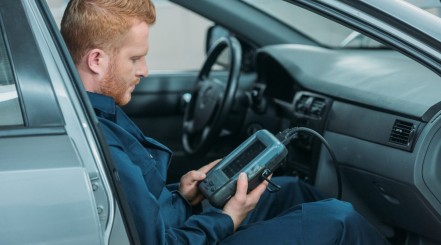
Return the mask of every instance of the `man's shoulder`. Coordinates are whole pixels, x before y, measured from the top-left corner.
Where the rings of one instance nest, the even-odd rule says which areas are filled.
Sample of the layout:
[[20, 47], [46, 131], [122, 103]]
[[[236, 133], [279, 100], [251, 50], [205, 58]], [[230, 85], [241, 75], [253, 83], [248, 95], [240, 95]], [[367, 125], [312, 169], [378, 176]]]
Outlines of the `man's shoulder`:
[[107, 142], [110, 146], [121, 146], [125, 145], [124, 140], [128, 135], [129, 134], [118, 125], [114, 122], [105, 118], [99, 117], [98, 116], [99, 124], [99, 125], [104, 136]]

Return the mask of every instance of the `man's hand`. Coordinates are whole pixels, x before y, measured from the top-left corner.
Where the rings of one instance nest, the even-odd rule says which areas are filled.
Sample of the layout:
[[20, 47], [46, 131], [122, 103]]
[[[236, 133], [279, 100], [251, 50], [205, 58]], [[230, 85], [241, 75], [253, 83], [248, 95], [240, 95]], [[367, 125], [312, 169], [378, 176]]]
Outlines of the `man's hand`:
[[193, 170], [181, 177], [180, 182], [179, 190], [181, 194], [185, 197], [188, 202], [193, 206], [199, 204], [204, 198], [197, 187], [197, 183], [202, 180], [206, 178], [206, 173], [217, 164], [221, 159], [214, 161], [209, 164], [204, 166], [198, 170]]
[[232, 218], [234, 225], [234, 229], [235, 231], [245, 218], [250, 211], [254, 209], [263, 193], [268, 185], [267, 181], [262, 181], [257, 187], [247, 194], [248, 186], [248, 181], [246, 173], [240, 173], [237, 183], [237, 187], [235, 195], [226, 203], [223, 209], [223, 213], [228, 214]]

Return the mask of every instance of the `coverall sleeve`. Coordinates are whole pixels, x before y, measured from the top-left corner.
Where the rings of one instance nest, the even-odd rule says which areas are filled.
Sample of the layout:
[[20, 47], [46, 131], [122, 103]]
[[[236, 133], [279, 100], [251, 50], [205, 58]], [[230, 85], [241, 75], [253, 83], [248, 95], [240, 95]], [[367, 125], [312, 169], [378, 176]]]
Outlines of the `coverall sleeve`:
[[160, 211], [160, 205], [157, 198], [150, 192], [144, 181], [143, 174], [140, 168], [132, 162], [129, 156], [120, 148], [114, 145], [109, 145], [113, 161], [116, 166], [127, 201], [131, 211], [138, 234], [142, 244], [214, 244], [225, 238], [233, 233], [233, 222], [229, 216], [221, 213], [214, 212], [192, 215], [179, 227], [170, 227], [165, 224], [164, 219], [173, 217], [163, 217]]

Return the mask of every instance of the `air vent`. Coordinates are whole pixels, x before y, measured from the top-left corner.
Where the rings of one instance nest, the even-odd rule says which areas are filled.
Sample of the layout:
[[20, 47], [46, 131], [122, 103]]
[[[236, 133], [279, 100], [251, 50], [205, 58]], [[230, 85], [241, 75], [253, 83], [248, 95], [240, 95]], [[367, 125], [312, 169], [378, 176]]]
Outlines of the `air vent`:
[[304, 114], [306, 114], [307, 111], [309, 106], [309, 101], [307, 100], [311, 98], [310, 96], [302, 95], [301, 97], [296, 104], [295, 108], [296, 112]]
[[416, 126], [412, 123], [399, 120], [396, 120], [392, 129], [391, 136], [390, 134], [389, 142], [407, 147], [411, 145], [415, 132]]
[[316, 120], [321, 120], [327, 111], [327, 107], [330, 101], [324, 97], [314, 94], [305, 92], [301, 92], [296, 95], [294, 102], [294, 111], [297, 117], [302, 118], [306, 118]]
[[310, 111], [311, 114], [315, 116], [320, 117], [323, 115], [324, 110], [326, 106], [326, 101], [324, 99], [320, 99], [316, 98], [312, 103]]

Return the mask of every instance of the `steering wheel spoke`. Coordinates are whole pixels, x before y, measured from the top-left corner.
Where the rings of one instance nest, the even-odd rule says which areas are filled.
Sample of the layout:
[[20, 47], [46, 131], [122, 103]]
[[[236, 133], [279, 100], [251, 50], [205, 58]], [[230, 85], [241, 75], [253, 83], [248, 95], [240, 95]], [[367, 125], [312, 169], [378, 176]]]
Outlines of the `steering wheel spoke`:
[[191, 121], [185, 121], [183, 126], [184, 131], [188, 132], [190, 134], [194, 134], [195, 132], [194, 127], [194, 123], [191, 119]]

